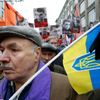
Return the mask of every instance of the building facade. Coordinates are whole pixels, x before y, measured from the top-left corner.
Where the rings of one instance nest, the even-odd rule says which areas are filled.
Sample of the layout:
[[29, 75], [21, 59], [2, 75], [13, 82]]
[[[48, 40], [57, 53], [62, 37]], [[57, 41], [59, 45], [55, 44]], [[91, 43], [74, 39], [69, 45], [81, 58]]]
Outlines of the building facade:
[[73, 11], [74, 6], [73, 3], [75, 1], [70, 0], [66, 0], [66, 1], [64, 5], [60, 14], [56, 20], [57, 25], [58, 24], [61, 24], [63, 19], [66, 19]]
[[[81, 23], [84, 30], [85, 31], [89, 29], [90, 26], [91, 28], [90, 24], [94, 24], [93, 25], [97, 23], [98, 22], [100, 22], [100, 0], [78, 0], [78, 2], [80, 14]], [[56, 21], [57, 24], [61, 24], [62, 20], [67, 18], [69, 15], [73, 13], [75, 6], [75, 0], [66, 0], [66, 1], [59, 16]]]

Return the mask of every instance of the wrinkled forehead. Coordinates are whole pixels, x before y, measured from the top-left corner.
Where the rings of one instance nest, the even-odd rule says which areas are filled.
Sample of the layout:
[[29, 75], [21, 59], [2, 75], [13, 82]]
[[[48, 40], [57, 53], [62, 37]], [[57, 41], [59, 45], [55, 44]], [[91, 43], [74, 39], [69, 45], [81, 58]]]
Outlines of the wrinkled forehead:
[[19, 45], [23, 45], [21, 46], [26, 45], [31, 45], [29, 44], [33, 45], [33, 43], [29, 40], [24, 38], [18, 37], [7, 37], [9, 38], [5, 38], [0, 44], [1, 46], [6, 45], [14, 44]]

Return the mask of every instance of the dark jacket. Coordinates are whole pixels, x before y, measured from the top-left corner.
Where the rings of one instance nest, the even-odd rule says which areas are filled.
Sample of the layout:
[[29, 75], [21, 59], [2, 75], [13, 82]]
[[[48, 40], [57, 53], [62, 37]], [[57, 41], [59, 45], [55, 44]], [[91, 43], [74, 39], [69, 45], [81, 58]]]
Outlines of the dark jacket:
[[62, 66], [58, 65], [55, 65], [57, 64], [53, 63], [49, 65], [49, 69], [53, 72], [59, 73], [62, 74], [67, 75], [64, 68]]
[[77, 95], [75, 100], [100, 100], [100, 90], [94, 90], [96, 91], [92, 91], [88, 93], [81, 95]]
[[71, 85], [70, 85], [66, 75], [55, 73], [52, 72], [52, 76], [51, 89], [50, 100], [75, 100], [76, 92], [72, 89]]

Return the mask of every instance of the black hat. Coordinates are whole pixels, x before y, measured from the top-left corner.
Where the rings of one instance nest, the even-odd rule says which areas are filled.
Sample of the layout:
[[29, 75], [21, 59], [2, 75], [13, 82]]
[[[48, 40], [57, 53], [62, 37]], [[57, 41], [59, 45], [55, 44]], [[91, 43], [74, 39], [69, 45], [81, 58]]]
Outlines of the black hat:
[[35, 31], [37, 30], [33, 30], [35, 29], [28, 26], [3, 26], [1, 27], [0, 28], [0, 42], [2, 42], [5, 38], [10, 37], [15, 37], [13, 36], [25, 38], [32, 41], [39, 46], [41, 46], [42, 45], [41, 38], [40, 34], [37, 32]]
[[49, 51], [57, 53], [57, 48], [53, 45], [47, 42], [43, 42], [42, 45], [42, 50]]

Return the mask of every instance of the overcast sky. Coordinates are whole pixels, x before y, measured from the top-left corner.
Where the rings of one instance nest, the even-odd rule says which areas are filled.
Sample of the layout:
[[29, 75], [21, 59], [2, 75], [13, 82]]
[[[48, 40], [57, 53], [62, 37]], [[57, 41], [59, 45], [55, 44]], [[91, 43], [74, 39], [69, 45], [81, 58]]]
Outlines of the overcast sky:
[[55, 24], [55, 21], [58, 17], [59, 16], [62, 9], [66, 0], [24, 0], [24, 2], [14, 3], [14, 8], [24, 17], [30, 22], [33, 23], [34, 21], [33, 9], [36, 8], [42, 7], [46, 7], [47, 11], [48, 23], [51, 25]]

